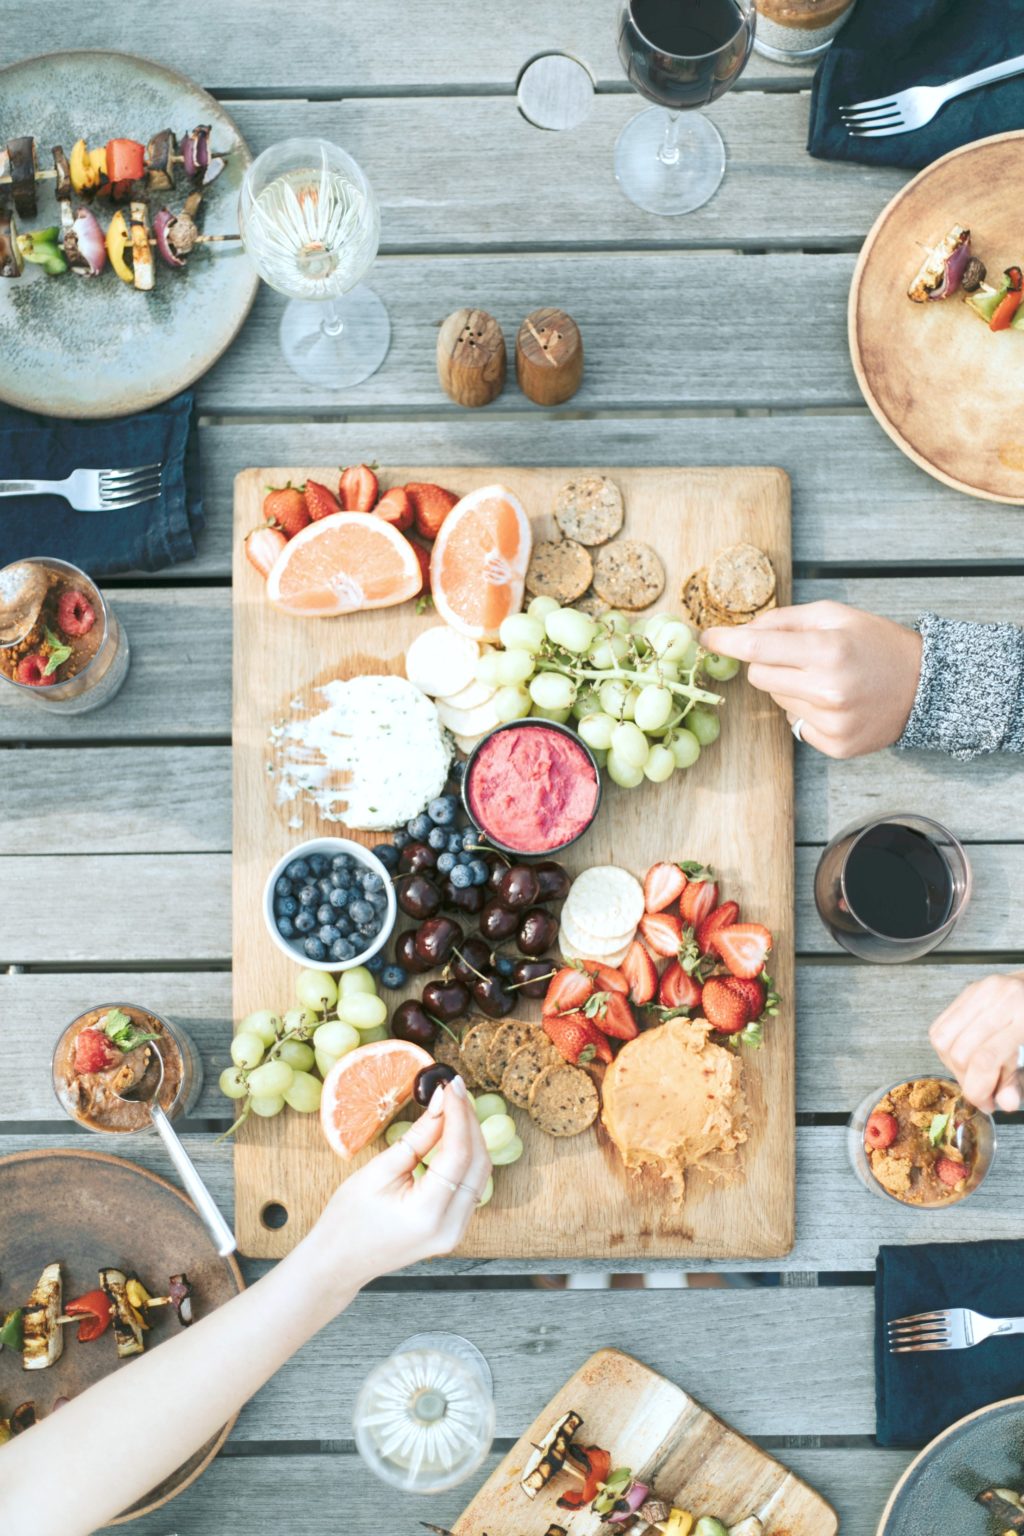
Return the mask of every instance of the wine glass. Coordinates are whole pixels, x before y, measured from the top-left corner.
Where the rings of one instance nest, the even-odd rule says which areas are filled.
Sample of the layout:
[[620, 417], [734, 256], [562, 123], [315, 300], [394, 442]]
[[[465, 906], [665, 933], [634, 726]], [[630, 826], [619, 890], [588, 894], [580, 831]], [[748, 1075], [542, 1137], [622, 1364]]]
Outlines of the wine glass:
[[623, 0], [619, 16], [618, 45], [621, 62], [634, 89], [658, 105], [635, 116], [620, 133], [615, 149], [615, 175], [628, 199], [650, 212], [669, 216], [688, 213], [708, 202], [723, 179], [726, 157], [722, 138], [712, 123], [696, 110], [716, 100], [733, 86], [749, 59], [754, 36], [756, 0]]
[[286, 362], [306, 383], [322, 388], [345, 389], [361, 382], [378, 370], [390, 343], [390, 320], [382, 300], [360, 281], [377, 255], [380, 228], [379, 207], [366, 176], [353, 158], [338, 146], [317, 138], [293, 138], [268, 148], [251, 164], [244, 177], [239, 200], [240, 230], [245, 249], [264, 282], [290, 298], [281, 319], [280, 340]]

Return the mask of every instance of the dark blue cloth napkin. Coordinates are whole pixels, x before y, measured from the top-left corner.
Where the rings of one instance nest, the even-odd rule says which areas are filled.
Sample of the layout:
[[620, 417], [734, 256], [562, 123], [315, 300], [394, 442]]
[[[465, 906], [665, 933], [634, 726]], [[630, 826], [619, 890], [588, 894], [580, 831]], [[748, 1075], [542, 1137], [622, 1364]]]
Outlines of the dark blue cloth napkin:
[[1024, 1315], [1024, 1241], [990, 1241], [881, 1248], [877, 1257], [875, 1299], [876, 1433], [879, 1445], [898, 1447], [921, 1447], [961, 1417], [986, 1405], [1024, 1392], [1024, 1336], [993, 1339], [967, 1350], [899, 1355], [889, 1355], [885, 1326], [894, 1319], [949, 1306], [964, 1306], [994, 1317]]
[[52, 496], [0, 498], [0, 567], [27, 556], [49, 555], [69, 561], [95, 577], [127, 570], [151, 571], [195, 557], [195, 537], [203, 525], [198, 446], [191, 390], [147, 411], [125, 418], [96, 421], [57, 420], [0, 405], [0, 478], [64, 479], [76, 468], [128, 468], [163, 462], [161, 496], [126, 510], [76, 513], [63, 498]]
[[814, 157], [920, 169], [958, 146], [990, 135], [1024, 127], [1024, 75], [986, 86], [946, 104], [929, 125], [912, 132], [875, 139], [852, 138], [838, 116], [838, 107], [880, 97], [912, 85], [939, 84], [1024, 53], [1020, 7], [1009, 0], [860, 0], [819, 67], [813, 87], [808, 148]]

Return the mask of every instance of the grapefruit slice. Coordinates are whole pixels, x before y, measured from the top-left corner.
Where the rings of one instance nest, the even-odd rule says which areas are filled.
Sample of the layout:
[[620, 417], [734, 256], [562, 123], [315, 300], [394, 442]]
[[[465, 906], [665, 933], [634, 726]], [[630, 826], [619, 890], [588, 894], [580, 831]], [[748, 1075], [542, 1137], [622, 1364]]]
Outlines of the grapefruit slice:
[[474, 639], [497, 639], [501, 621], [522, 608], [525, 575], [530, 560], [532, 537], [529, 520], [519, 499], [503, 485], [490, 485], [476, 489], [461, 499], [446, 517], [434, 542], [430, 570], [432, 593], [437, 611], [451, 626]]
[[418, 594], [422, 585], [422, 572], [414, 551], [403, 535], [388, 522], [371, 514], [338, 512], [311, 523], [287, 543], [267, 576], [266, 595], [278, 607], [297, 616], [327, 617], [399, 603]]
[[334, 1153], [345, 1159], [353, 1157], [385, 1129], [400, 1108], [412, 1098], [417, 1073], [434, 1063], [428, 1052], [415, 1044], [395, 1039], [387, 1039], [360, 1046], [338, 1059], [324, 1080], [320, 1110], [321, 1128]]

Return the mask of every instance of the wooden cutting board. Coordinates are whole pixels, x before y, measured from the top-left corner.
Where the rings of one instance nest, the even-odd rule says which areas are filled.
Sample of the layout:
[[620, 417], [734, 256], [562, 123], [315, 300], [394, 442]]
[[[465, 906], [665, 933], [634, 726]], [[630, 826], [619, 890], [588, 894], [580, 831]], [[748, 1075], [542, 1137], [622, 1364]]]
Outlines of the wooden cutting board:
[[501, 1463], [456, 1522], [452, 1536], [542, 1536], [552, 1522], [569, 1529], [572, 1536], [589, 1536], [612, 1529], [588, 1511], [577, 1514], [558, 1509], [556, 1500], [567, 1487], [579, 1487], [576, 1479], [560, 1475], [530, 1502], [518, 1484], [533, 1447], [566, 1412], [577, 1410], [584, 1422], [576, 1438], [581, 1445], [598, 1444], [611, 1452], [613, 1467], [627, 1466], [652, 1489], [652, 1495], [695, 1515], [714, 1515], [729, 1526], [752, 1514], [761, 1518], [766, 1536], [831, 1536], [838, 1531], [838, 1516], [821, 1496], [752, 1442], [735, 1432], [669, 1380], [627, 1355], [611, 1348], [596, 1352], [562, 1388]]
[[[770, 925], [776, 941], [770, 968], [783, 1004], [762, 1049], [743, 1054], [752, 1125], [739, 1178], [727, 1185], [692, 1176], [682, 1205], [657, 1176], [628, 1174], [608, 1138], [597, 1128], [573, 1139], [553, 1140], [537, 1130], [524, 1112], [514, 1112], [527, 1152], [518, 1164], [497, 1170], [495, 1198], [472, 1224], [460, 1254], [488, 1258], [778, 1257], [792, 1248], [795, 1206], [793, 800], [792, 738], [784, 714], [740, 677], [725, 686], [722, 735], [692, 769], [664, 784], [623, 791], [607, 781], [598, 822], [561, 860], [573, 876], [589, 865], [615, 863], [642, 874], [660, 858], [709, 862], [746, 917]], [[286, 467], [245, 470], [235, 480], [233, 779], [234, 1017], [256, 1009], [293, 1007], [296, 967], [270, 942], [260, 907], [267, 872], [275, 861], [303, 838], [348, 831], [305, 808], [296, 827], [296, 803], [277, 807], [268, 768], [270, 727], [290, 712], [291, 700], [333, 677], [403, 671], [403, 651], [418, 631], [438, 622], [432, 610], [418, 616], [415, 602], [332, 620], [294, 618], [272, 609], [241, 545], [246, 531], [259, 525], [266, 486], [314, 479], [335, 486], [338, 469]], [[790, 483], [782, 470], [649, 468], [612, 471], [626, 502], [624, 535], [645, 539], [657, 549], [666, 568], [666, 593], [652, 609], [681, 612], [682, 581], [724, 545], [746, 539], [766, 549], [776, 567], [780, 604], [790, 601]], [[339, 1181], [357, 1165], [339, 1162], [323, 1141], [316, 1118], [286, 1112], [272, 1120], [249, 1119], [235, 1149], [236, 1222], [240, 1248], [253, 1256], [281, 1257], [308, 1231]], [[579, 469], [419, 467], [381, 471], [382, 487], [411, 480], [438, 482], [461, 494], [495, 480], [521, 497], [538, 538], [557, 536], [550, 510], [556, 490]], [[371, 845], [387, 835], [351, 833]]]

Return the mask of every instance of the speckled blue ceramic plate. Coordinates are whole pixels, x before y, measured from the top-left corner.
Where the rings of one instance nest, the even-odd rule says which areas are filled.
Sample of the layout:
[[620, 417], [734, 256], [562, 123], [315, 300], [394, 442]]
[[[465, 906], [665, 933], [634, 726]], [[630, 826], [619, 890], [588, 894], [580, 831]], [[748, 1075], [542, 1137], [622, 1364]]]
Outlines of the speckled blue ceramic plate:
[[[239, 332], [252, 303], [259, 280], [239, 244], [197, 248], [184, 271], [168, 269], [155, 255], [156, 283], [149, 295], [124, 285], [108, 266], [96, 280], [68, 273], [55, 279], [27, 263], [22, 277], [0, 281], [0, 399], [24, 408], [62, 417], [114, 417], [156, 404], [188, 386], [214, 363]], [[205, 196], [199, 224], [204, 233], [235, 233], [238, 192], [251, 156], [232, 119], [210, 95], [179, 74], [137, 56], [97, 51], [73, 51], [35, 57], [0, 70], [0, 144], [22, 133], [35, 136], [40, 167], [51, 167], [50, 146], [61, 143], [67, 154], [80, 136], [94, 149], [113, 137], [148, 138], [167, 126], [179, 137], [199, 123], [210, 123], [214, 146], [237, 146]], [[60, 223], [51, 181], [38, 183], [38, 213], [33, 220], [18, 219], [19, 228], [41, 228]], [[179, 167], [178, 185], [157, 202], [179, 210], [189, 190]], [[110, 218], [105, 207], [98, 215], [105, 229]]]
[[877, 1536], [922, 1536], [926, 1533], [953, 1533], [957, 1536], [988, 1536], [998, 1528], [983, 1507], [975, 1503], [975, 1496], [989, 1487], [1024, 1489], [1024, 1397], [1017, 1397], [988, 1406], [954, 1424], [922, 1451], [896, 1487], [879, 1524]]

